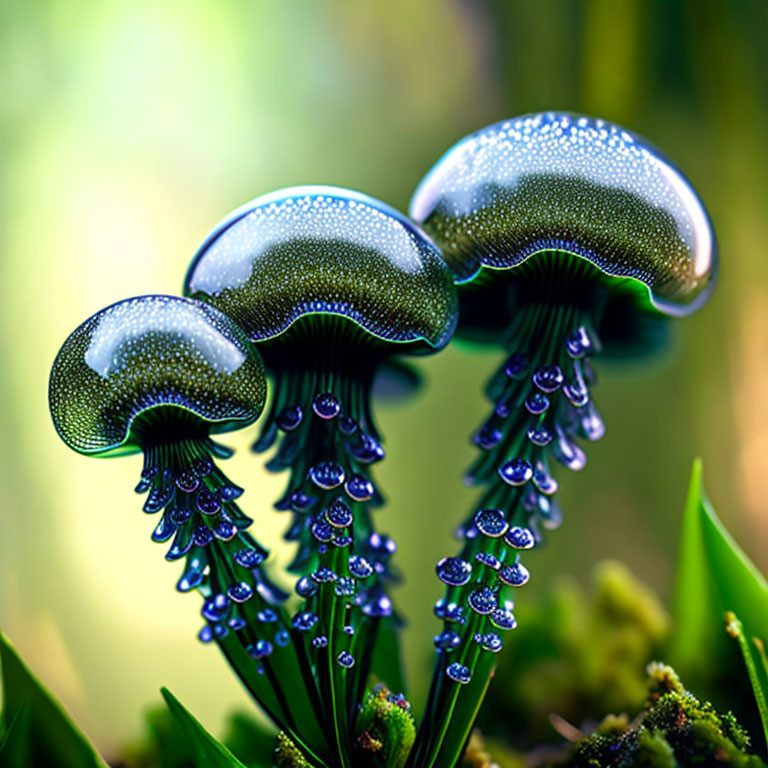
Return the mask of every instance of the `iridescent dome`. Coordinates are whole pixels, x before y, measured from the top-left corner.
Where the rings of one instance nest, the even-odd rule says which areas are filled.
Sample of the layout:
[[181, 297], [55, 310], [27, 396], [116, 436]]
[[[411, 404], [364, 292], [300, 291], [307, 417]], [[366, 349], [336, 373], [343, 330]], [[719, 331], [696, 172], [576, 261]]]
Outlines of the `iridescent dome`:
[[652, 305], [666, 315], [687, 315], [705, 302], [713, 290], [717, 271], [717, 243], [707, 211], [686, 178], [664, 155], [642, 138], [608, 122], [572, 114], [553, 112], [529, 115], [489, 126], [461, 140], [428, 172], [411, 201], [410, 214], [440, 246], [459, 283], [473, 280], [483, 268], [503, 271], [517, 266], [536, 253], [555, 250], [585, 258], [608, 276], [630, 278], [645, 286]]
[[75, 330], [66, 340], [54, 361], [49, 384], [49, 403], [55, 427], [65, 443], [80, 453], [116, 455], [138, 449], [132, 430], [138, 416], [161, 406], [176, 406], [180, 416], [190, 416], [204, 424], [207, 432], [219, 432], [247, 425], [260, 415], [266, 398], [266, 382], [262, 362], [241, 331], [224, 314], [204, 303], [170, 296], [152, 295], [125, 300], [99, 311]]
[[390, 342], [418, 342], [431, 348], [442, 348], [450, 338], [456, 324], [457, 302], [451, 274], [436, 246], [404, 216], [381, 202], [352, 191], [331, 187], [310, 186], [286, 189], [260, 197], [230, 214], [213, 230], [195, 256], [185, 280], [184, 293], [218, 307], [239, 324], [253, 342], [276, 338], [302, 316], [322, 314], [346, 317], [377, 338]]

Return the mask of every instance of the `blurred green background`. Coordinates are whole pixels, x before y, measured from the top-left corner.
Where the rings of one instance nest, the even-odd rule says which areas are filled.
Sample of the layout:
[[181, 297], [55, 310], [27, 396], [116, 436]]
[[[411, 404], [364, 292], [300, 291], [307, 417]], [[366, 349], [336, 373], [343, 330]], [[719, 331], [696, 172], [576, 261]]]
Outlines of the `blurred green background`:
[[[218, 730], [227, 711], [247, 701], [215, 650], [196, 643], [198, 599], [173, 594], [179, 567], [166, 564], [133, 494], [141, 459], [96, 462], [71, 453], [56, 437], [47, 413], [47, 376], [54, 354], [71, 329], [102, 306], [137, 293], [178, 292], [187, 262], [210, 227], [229, 210], [264, 191], [293, 184], [326, 183], [358, 188], [403, 209], [420, 177], [447, 147], [467, 132], [502, 118], [548, 108], [576, 110], [616, 121], [652, 139], [684, 169], [710, 209], [722, 250], [721, 284], [709, 306], [680, 325], [674, 349], [650, 366], [603, 370], [597, 397], [609, 429], [604, 442], [590, 448], [588, 469], [564, 482], [565, 523], [545, 550], [528, 558], [535, 577], [519, 599], [533, 602], [541, 585], [563, 571], [584, 580], [595, 560], [615, 556], [668, 597], [671, 591], [678, 530], [691, 459], [703, 455], [708, 489], [724, 520], [760, 567], [768, 569], [768, 170], [768, 4], [761, 0], [706, 2], [702, 0], [530, 0], [526, 2], [431, 0], [378, 2], [35, 0], [0, 3], [0, 271], [0, 625], [107, 754], [139, 732], [141, 711], [166, 684], [210, 727]], [[389, 455], [378, 476], [391, 501], [378, 520], [400, 542], [399, 563], [409, 580], [396, 596], [411, 621], [405, 638], [412, 683], [426, 685], [432, 633], [431, 603], [439, 594], [432, 564], [454, 548], [450, 531], [474, 500], [460, 478], [473, 453], [467, 437], [485, 412], [480, 389], [497, 355], [456, 346], [422, 364], [429, 382], [416, 402], [379, 409]], [[282, 484], [245, 450], [252, 433], [232, 438], [241, 451], [226, 467], [232, 479], [248, 486], [243, 507], [256, 518], [260, 538], [275, 544], [286, 520], [269, 507]]]

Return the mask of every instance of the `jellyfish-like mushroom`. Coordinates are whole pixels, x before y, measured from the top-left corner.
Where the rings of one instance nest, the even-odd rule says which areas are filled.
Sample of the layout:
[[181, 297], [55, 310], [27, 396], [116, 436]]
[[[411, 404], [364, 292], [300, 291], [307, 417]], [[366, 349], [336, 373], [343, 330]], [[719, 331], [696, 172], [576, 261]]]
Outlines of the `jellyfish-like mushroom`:
[[212, 435], [249, 426], [262, 414], [266, 397], [266, 377], [260, 356], [237, 326], [218, 310], [202, 302], [166, 295], [148, 295], [125, 300], [101, 310], [78, 327], [65, 341], [52, 366], [48, 399], [54, 425], [61, 439], [76, 452], [95, 457], [113, 457], [142, 452], [145, 460], [136, 492], [148, 495], [142, 508], [148, 513], [162, 513], [151, 537], [158, 542], [172, 541], [166, 557], [172, 561], [186, 558], [184, 571], [176, 586], [182, 593], [197, 589], [203, 597], [201, 613], [205, 623], [198, 637], [205, 642], [216, 641], [228, 657], [244, 656], [260, 660], [253, 676], [259, 689], [275, 691], [263, 697], [266, 710], [278, 720], [285, 721], [287, 708], [281, 691], [276, 687], [265, 649], [287, 644], [289, 622], [281, 617], [285, 593], [273, 584], [261, 567], [268, 552], [246, 531], [252, 522], [236, 504], [243, 490], [226, 477], [214, 460], [227, 458], [233, 451], [213, 439]]
[[[594, 354], [638, 355], [660, 344], [668, 317], [688, 315], [705, 303], [714, 288], [717, 269], [716, 241], [708, 214], [689, 182], [665, 156], [640, 137], [608, 122], [566, 113], [542, 113], [495, 124], [466, 137], [446, 153], [424, 178], [411, 200], [410, 215], [434, 239], [454, 273], [459, 292], [460, 318], [457, 336], [499, 345], [508, 356], [486, 388], [494, 409], [473, 437], [482, 454], [469, 470], [468, 481], [485, 487], [478, 506], [460, 530], [465, 540], [460, 560], [473, 570], [463, 586], [451, 582], [457, 566], [437, 570], [450, 593], [435, 610], [447, 623], [438, 643], [440, 671], [453, 682], [468, 684], [477, 663], [484, 666], [475, 687], [485, 686], [496, 644], [486, 642], [507, 587], [522, 585], [529, 576], [514, 554], [541, 539], [541, 529], [556, 528], [560, 519], [551, 459], [575, 471], [585, 466], [585, 454], [576, 439], [601, 439], [605, 429], [588, 391], [595, 378], [588, 362]], [[457, 610], [464, 623], [455, 623]]]
[[452, 336], [456, 321], [457, 300], [452, 276], [435, 245], [403, 215], [370, 197], [334, 187], [304, 187], [282, 190], [257, 199], [235, 211], [213, 230], [194, 258], [185, 281], [184, 294], [209, 303], [230, 316], [260, 350], [273, 382], [271, 407], [254, 449], [264, 451], [278, 443], [268, 466], [271, 471], [290, 470], [289, 486], [275, 507], [293, 513], [286, 538], [299, 544], [291, 569], [300, 576], [295, 589], [305, 601], [293, 620], [301, 648], [316, 670], [318, 693], [328, 720], [328, 732], [336, 735], [337, 762], [347, 766], [354, 705], [360, 700], [377, 645], [394, 642], [397, 622], [386, 589], [394, 543], [375, 529], [368, 508], [381, 502], [369, 468], [385, 456], [372, 414], [371, 395], [375, 375], [395, 354], [428, 354], [442, 348]]

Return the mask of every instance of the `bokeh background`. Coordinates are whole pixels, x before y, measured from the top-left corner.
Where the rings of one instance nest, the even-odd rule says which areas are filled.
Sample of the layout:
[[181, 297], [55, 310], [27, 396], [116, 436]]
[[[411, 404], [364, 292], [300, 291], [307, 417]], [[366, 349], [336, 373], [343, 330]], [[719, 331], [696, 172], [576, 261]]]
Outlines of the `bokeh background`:
[[[328, 183], [361, 189], [403, 209], [422, 174], [459, 137], [490, 122], [543, 108], [571, 109], [616, 121], [652, 139], [685, 170], [709, 207], [719, 236], [722, 264], [720, 287], [704, 311], [680, 323], [674, 348], [650, 365], [603, 369], [597, 397], [609, 427], [606, 440], [590, 449], [588, 468], [563, 485], [564, 524], [547, 549], [528, 558], [535, 577], [520, 599], [534, 602], [543, 584], [560, 572], [585, 580], [595, 560], [617, 556], [665, 596], [671, 595], [679, 524], [691, 460], [703, 456], [708, 490], [726, 523], [760, 567], [768, 569], [768, 48], [768, 5], [762, 0], [584, 0], [491, 1], [391, 0], [385, 3], [327, 1], [35, 0], [0, 4], [0, 454], [0, 626], [108, 755], [139, 733], [142, 708], [158, 700], [158, 687], [168, 685], [211, 729], [218, 730], [227, 711], [248, 703], [215, 650], [196, 643], [198, 599], [173, 593], [179, 566], [167, 565], [131, 490], [140, 471], [140, 458], [98, 462], [75, 455], [57, 439], [47, 413], [47, 373], [58, 347], [75, 326], [101, 307], [125, 297], [150, 292], [178, 292], [187, 262], [210, 227], [231, 208], [264, 192], [291, 184]], [[453, 549], [450, 530], [474, 500], [460, 478], [473, 453], [467, 438], [484, 413], [479, 387], [496, 363], [495, 354], [455, 346], [421, 364], [428, 383], [415, 402], [379, 409], [389, 457], [378, 474], [391, 502], [379, 521], [400, 543], [399, 563], [409, 579], [396, 596], [411, 621], [405, 639], [413, 684], [426, 685], [432, 632], [431, 603], [439, 595], [432, 564]], [[244, 508], [256, 518], [260, 537], [275, 544], [286, 520], [269, 507], [284, 479], [267, 476], [244, 434], [231, 439], [241, 450], [226, 469], [247, 487]]]

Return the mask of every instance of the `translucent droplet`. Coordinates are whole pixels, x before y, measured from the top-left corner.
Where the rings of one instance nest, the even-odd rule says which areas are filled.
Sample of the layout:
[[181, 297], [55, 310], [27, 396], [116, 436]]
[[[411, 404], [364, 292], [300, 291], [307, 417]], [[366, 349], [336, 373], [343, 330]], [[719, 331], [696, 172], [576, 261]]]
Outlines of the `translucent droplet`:
[[324, 490], [331, 490], [343, 484], [345, 479], [345, 474], [343, 468], [337, 462], [321, 462], [309, 469], [309, 476], [313, 483]]
[[499, 572], [498, 576], [500, 581], [509, 586], [518, 587], [522, 586], [528, 582], [530, 578], [530, 574], [526, 568], [520, 563], [515, 563], [508, 566], [503, 567]]
[[318, 648], [325, 648], [328, 644], [328, 639], [325, 635], [320, 635], [312, 639], [312, 643], [313, 647]]
[[234, 538], [238, 531], [237, 526], [230, 520], [221, 520], [213, 530], [214, 536], [218, 539], [224, 541], [228, 541]]
[[254, 644], [247, 647], [247, 652], [255, 659], [260, 659], [268, 657], [273, 652], [273, 647], [271, 643], [264, 639], [260, 639]]
[[533, 444], [539, 447], [545, 447], [552, 441], [553, 437], [552, 433], [546, 428], [542, 426], [530, 428], [527, 432], [527, 437]]
[[576, 471], [583, 469], [586, 464], [586, 456], [579, 446], [570, 441], [562, 429], [558, 425], [557, 430], [558, 438], [553, 449], [553, 455], [557, 460], [569, 469]]
[[351, 436], [357, 430], [358, 426], [354, 419], [353, 419], [347, 415], [343, 415], [339, 417], [337, 424], [340, 432], [347, 436]]
[[170, 515], [164, 514], [153, 531], [151, 535], [152, 540], [159, 543], [165, 542], [173, 536], [177, 529], [177, 525], [172, 520]]
[[235, 602], [240, 603], [244, 602], [253, 596], [253, 588], [246, 582], [240, 582], [230, 586], [227, 591], [228, 597]]
[[311, 532], [316, 540], [326, 543], [332, 541], [335, 535], [334, 528], [321, 518], [317, 518], [311, 525]]
[[337, 498], [325, 509], [324, 514], [327, 521], [333, 526], [339, 528], [344, 528], [350, 526], [353, 521], [353, 514], [348, 504], [342, 498]]
[[510, 356], [505, 365], [505, 373], [508, 377], [517, 379], [522, 377], [528, 368], [529, 362], [528, 357], [520, 353], [515, 353]]
[[350, 668], [354, 665], [355, 661], [354, 657], [350, 653], [346, 651], [341, 651], [337, 657], [337, 661], [339, 665], [345, 668]]
[[289, 632], [283, 629], [278, 631], [275, 635], [275, 643], [280, 647], [284, 647], [288, 645], [290, 641], [290, 636]]
[[316, 594], [319, 588], [317, 584], [308, 577], [304, 576], [299, 579], [296, 584], [295, 589], [298, 595], [304, 598], [309, 598]]
[[215, 497], [207, 487], [204, 486], [200, 488], [195, 497], [195, 502], [198, 509], [202, 514], [209, 515], [213, 515], [219, 512], [221, 508], [221, 504], [217, 498]]
[[200, 485], [200, 480], [191, 469], [182, 472], [178, 477], [177, 475], [175, 482], [178, 489], [183, 492], [187, 493], [191, 493], [197, 490]]
[[461, 684], [466, 684], [470, 682], [471, 676], [470, 670], [465, 666], [458, 663], [452, 663], [446, 670], [446, 675], [452, 680]]
[[434, 644], [437, 650], [441, 652], [449, 652], [458, 648], [461, 643], [461, 637], [457, 632], [446, 631], [434, 637]]
[[201, 642], [206, 643], [210, 643], [214, 638], [213, 632], [210, 626], [206, 625], [202, 627], [198, 634], [198, 638]]
[[561, 368], [557, 365], [548, 365], [542, 367], [535, 371], [532, 377], [533, 383], [541, 390], [546, 393], [552, 393], [558, 390], [562, 385], [564, 381], [564, 377]]
[[474, 519], [474, 523], [478, 530], [484, 535], [491, 538], [497, 538], [503, 536], [509, 526], [502, 511], [497, 509], [484, 509], [477, 512]]
[[278, 617], [275, 611], [270, 608], [265, 608], [257, 612], [257, 620], [262, 623], [273, 623], [277, 621]]
[[304, 611], [294, 615], [293, 622], [293, 626], [298, 630], [304, 632], [311, 630], [318, 621], [318, 617], [310, 611]]
[[355, 459], [361, 463], [368, 464], [380, 461], [386, 456], [383, 448], [377, 440], [371, 436], [366, 434], [360, 434], [360, 444], [349, 447], [349, 452]]
[[472, 592], [469, 596], [468, 601], [471, 608], [478, 614], [485, 615], [492, 613], [498, 606], [498, 600], [495, 592], [489, 586], [484, 586], [479, 589]]
[[352, 555], [349, 559], [349, 569], [351, 574], [358, 579], [363, 579], [369, 577], [373, 572], [373, 566], [363, 557], [359, 555]]
[[359, 474], [353, 474], [346, 483], [345, 488], [348, 495], [355, 501], [364, 502], [369, 500], [373, 497], [375, 490], [371, 481]]
[[553, 495], [558, 489], [558, 482], [548, 473], [544, 464], [538, 463], [534, 472], [533, 481], [538, 490], [547, 495]]
[[602, 439], [605, 434], [605, 425], [599, 413], [593, 403], [590, 402], [581, 415], [580, 424], [582, 433], [586, 439], [592, 442]]
[[337, 574], [332, 570], [324, 566], [322, 566], [310, 574], [312, 580], [319, 584], [326, 583], [335, 582], [337, 578]]
[[312, 403], [312, 408], [315, 414], [322, 419], [329, 420], [338, 416], [341, 411], [341, 406], [338, 400], [332, 393], [327, 392], [316, 395]]
[[475, 555], [475, 560], [488, 567], [494, 570], [498, 570], [501, 564], [498, 559], [493, 555], [489, 553], [480, 552]]
[[435, 603], [434, 610], [435, 617], [451, 622], [457, 622], [461, 624], [465, 623], [464, 609], [455, 602], [447, 602], [443, 597]]
[[525, 405], [526, 409], [533, 415], [540, 415], [548, 410], [550, 403], [549, 399], [542, 392], [534, 392], [526, 398]]
[[204, 547], [211, 543], [214, 537], [212, 530], [207, 525], [201, 524], [194, 529], [193, 538], [195, 545], [200, 547]]
[[488, 424], [486, 424], [474, 435], [473, 442], [479, 447], [484, 450], [489, 450], [496, 446], [501, 441], [503, 434], [500, 430], [495, 428]]
[[393, 607], [390, 598], [383, 594], [379, 594], [374, 598], [363, 603], [362, 608], [363, 614], [369, 617], [373, 617], [380, 618], [392, 615]]
[[503, 480], [510, 485], [515, 486], [523, 485], [531, 479], [533, 475], [533, 468], [530, 462], [521, 458], [515, 458], [505, 463], [499, 468], [498, 473]]
[[278, 414], [275, 419], [276, 424], [280, 430], [288, 432], [297, 428], [300, 424], [302, 420], [303, 414], [301, 407], [297, 405], [285, 409]]
[[217, 594], [205, 600], [201, 609], [201, 613], [204, 618], [212, 622], [218, 622], [224, 619], [229, 611], [230, 605], [229, 600], [225, 594]]
[[517, 625], [516, 619], [510, 610], [500, 608], [491, 614], [491, 623], [496, 627], [504, 631], [515, 629]]
[[242, 567], [249, 569], [257, 568], [265, 559], [265, 554], [255, 549], [247, 548], [234, 553], [234, 558], [235, 562]]
[[517, 550], [525, 550], [533, 548], [535, 544], [535, 537], [532, 531], [527, 528], [518, 526], [510, 528], [505, 537], [505, 542], [511, 547]]
[[439, 579], [444, 583], [451, 586], [461, 586], [467, 583], [470, 579], [472, 571], [472, 567], [470, 563], [458, 557], [444, 557], [436, 564], [436, 571]]
[[337, 580], [334, 588], [336, 596], [343, 597], [348, 597], [352, 596], [356, 593], [357, 587], [355, 579], [350, 577], [344, 577]]

